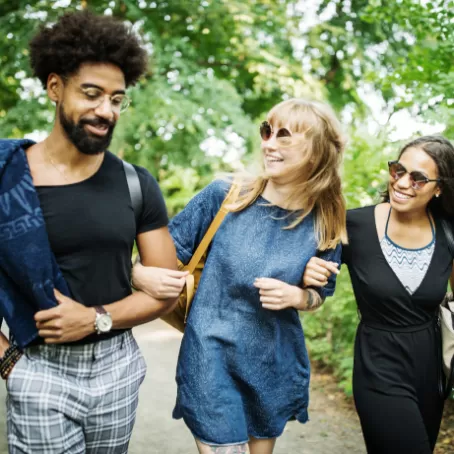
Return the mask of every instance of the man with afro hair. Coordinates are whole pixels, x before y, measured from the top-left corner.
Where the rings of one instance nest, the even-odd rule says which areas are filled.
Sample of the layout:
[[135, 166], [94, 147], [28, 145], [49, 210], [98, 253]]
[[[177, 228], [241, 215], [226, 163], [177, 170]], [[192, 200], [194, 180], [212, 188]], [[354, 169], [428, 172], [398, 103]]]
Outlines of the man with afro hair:
[[[20, 348], [0, 334], [0, 368], [4, 377], [8, 377], [7, 423], [9, 454], [69, 454], [84, 453], [115, 454], [126, 453], [135, 420], [139, 387], [145, 377], [146, 365], [131, 331], [132, 327], [154, 319], [173, 309], [176, 299], [157, 300], [142, 292], [131, 292], [131, 255], [135, 240], [144, 265], [176, 270], [176, 252], [167, 227], [168, 221], [165, 204], [156, 180], [143, 168], [126, 164], [107, 150], [117, 121], [129, 103], [125, 88], [136, 83], [147, 68], [147, 54], [130, 28], [112, 17], [95, 15], [87, 12], [66, 13], [54, 25], [42, 28], [30, 43], [31, 67], [44, 86], [56, 109], [54, 126], [49, 136], [40, 143], [24, 140], [2, 140], [0, 147], [20, 152], [28, 164], [46, 228], [50, 246], [71, 294], [70, 298], [55, 290], [54, 308], [36, 310], [31, 325], [35, 331], [28, 333], [33, 340]], [[135, 182], [142, 195], [141, 211], [134, 213], [135, 204], [129, 185]], [[175, 271], [170, 283], [179, 291], [183, 288], [186, 273]], [[10, 332], [18, 328], [10, 323]], [[126, 177], [128, 167], [133, 176]], [[23, 282], [24, 295], [28, 283]]]

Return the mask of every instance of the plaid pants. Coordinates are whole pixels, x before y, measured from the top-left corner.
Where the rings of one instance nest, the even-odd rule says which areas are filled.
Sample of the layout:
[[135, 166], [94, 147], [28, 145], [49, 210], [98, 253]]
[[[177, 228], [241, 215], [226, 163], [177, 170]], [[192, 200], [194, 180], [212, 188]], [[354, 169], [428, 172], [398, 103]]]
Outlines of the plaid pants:
[[7, 381], [7, 425], [9, 454], [126, 454], [135, 420], [139, 388], [145, 376], [146, 363], [130, 330], [126, 332], [111, 339], [85, 345], [62, 346], [56, 345], [42, 345], [28, 348], [14, 368]]

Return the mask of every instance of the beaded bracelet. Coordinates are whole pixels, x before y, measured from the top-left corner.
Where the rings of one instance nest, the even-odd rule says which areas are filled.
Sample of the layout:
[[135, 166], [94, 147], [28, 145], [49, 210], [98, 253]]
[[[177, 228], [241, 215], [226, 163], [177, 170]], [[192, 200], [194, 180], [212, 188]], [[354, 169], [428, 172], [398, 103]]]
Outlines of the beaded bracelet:
[[5, 355], [0, 364], [0, 375], [5, 381], [16, 364], [22, 356], [22, 353], [16, 346], [9, 351], [7, 355]]
[[1, 374], [3, 370], [7, 368], [11, 361], [11, 359], [16, 349], [14, 345], [10, 345], [5, 352], [2, 358], [0, 358], [0, 374]]
[[4, 356], [0, 360], [0, 375], [2, 379], [6, 380], [14, 367], [21, 357], [22, 353], [16, 345], [11, 345], [5, 352]]

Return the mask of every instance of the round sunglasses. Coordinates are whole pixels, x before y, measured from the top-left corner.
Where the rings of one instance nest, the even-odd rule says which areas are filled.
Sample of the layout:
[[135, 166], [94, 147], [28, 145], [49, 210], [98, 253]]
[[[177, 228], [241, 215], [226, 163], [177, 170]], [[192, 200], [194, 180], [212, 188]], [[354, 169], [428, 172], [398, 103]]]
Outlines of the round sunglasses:
[[[273, 134], [273, 130], [269, 122], [265, 121], [261, 123], [260, 128], [260, 134], [261, 138], [265, 141], [267, 141], [271, 138]], [[276, 139], [288, 137], [292, 136], [291, 132], [288, 129], [284, 128], [279, 128], [276, 133]]]
[[429, 179], [426, 175], [419, 171], [408, 172], [406, 168], [398, 161], [388, 161], [389, 172], [390, 176], [396, 181], [403, 177], [408, 173], [409, 175], [411, 187], [416, 190], [422, 189], [427, 183], [432, 182], [440, 183], [441, 180], [439, 178], [435, 179]]

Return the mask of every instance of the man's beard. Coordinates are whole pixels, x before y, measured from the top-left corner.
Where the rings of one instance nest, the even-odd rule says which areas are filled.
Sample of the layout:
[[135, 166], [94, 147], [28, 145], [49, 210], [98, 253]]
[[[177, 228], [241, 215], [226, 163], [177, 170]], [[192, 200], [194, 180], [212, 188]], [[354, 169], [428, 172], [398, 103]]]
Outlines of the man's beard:
[[[80, 152], [89, 155], [95, 155], [106, 151], [111, 142], [113, 133], [116, 123], [99, 117], [95, 117], [90, 119], [81, 118], [77, 124], [68, 118], [65, 113], [63, 104], [60, 104], [59, 111], [59, 120], [63, 128], [69, 139]], [[106, 135], [102, 136], [97, 136], [86, 131], [84, 127], [87, 124], [95, 126], [104, 125], [108, 127], [108, 131]]]

